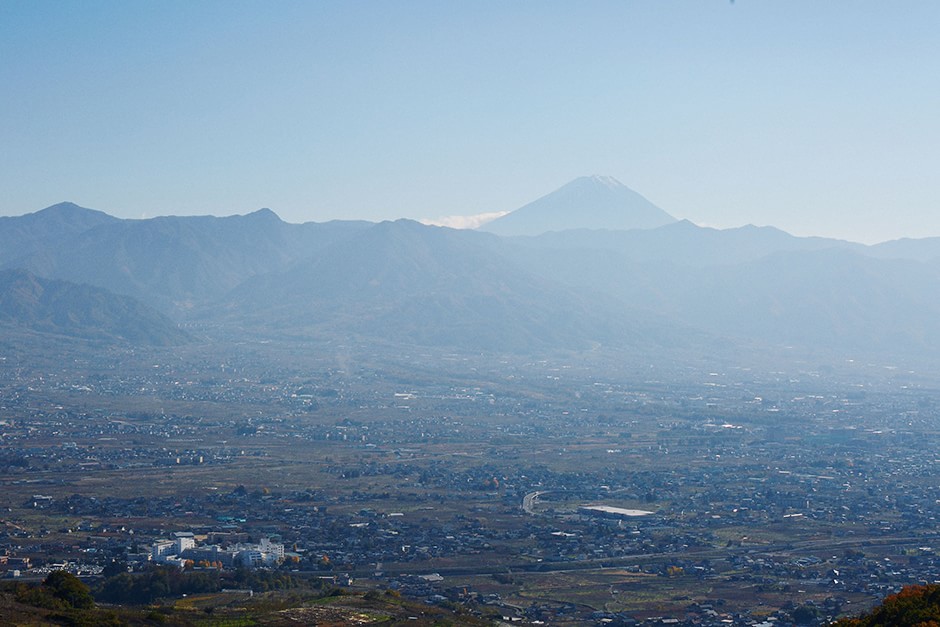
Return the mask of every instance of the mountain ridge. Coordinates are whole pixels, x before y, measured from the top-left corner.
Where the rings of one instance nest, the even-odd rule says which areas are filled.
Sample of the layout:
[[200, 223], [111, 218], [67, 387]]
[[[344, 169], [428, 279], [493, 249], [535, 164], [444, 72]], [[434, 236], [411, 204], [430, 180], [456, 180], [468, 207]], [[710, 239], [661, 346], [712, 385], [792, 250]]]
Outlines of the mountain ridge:
[[604, 318], [597, 297], [590, 304], [580, 295], [514, 267], [502, 250], [502, 242], [496, 235], [428, 226], [406, 220], [380, 222], [347, 241], [300, 262], [283, 274], [258, 276], [234, 289], [224, 301], [224, 311], [252, 327], [286, 321], [305, 328], [325, 329], [330, 333], [397, 340], [422, 345], [452, 345], [470, 348], [530, 350], [534, 347], [585, 348], [592, 343], [609, 343], [618, 336], [632, 334], [631, 329], [615, 316]]
[[61, 202], [32, 213], [25, 214], [21, 216], [8, 216], [0, 217], [0, 267], [46, 248], [55, 248], [65, 246], [71, 239], [84, 232], [97, 226], [119, 222], [121, 220], [103, 212], [83, 207], [71, 202]]

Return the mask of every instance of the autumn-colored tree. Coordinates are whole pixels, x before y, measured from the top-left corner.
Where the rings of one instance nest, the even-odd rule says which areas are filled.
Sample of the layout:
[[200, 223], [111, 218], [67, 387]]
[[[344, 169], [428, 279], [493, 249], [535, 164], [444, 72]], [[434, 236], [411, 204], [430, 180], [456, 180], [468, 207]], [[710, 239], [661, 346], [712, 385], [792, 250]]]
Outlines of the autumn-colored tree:
[[899, 592], [885, 598], [883, 602], [869, 613], [859, 617], [843, 619], [835, 623], [834, 627], [879, 627], [889, 625], [899, 627], [940, 627], [940, 584], [907, 586]]

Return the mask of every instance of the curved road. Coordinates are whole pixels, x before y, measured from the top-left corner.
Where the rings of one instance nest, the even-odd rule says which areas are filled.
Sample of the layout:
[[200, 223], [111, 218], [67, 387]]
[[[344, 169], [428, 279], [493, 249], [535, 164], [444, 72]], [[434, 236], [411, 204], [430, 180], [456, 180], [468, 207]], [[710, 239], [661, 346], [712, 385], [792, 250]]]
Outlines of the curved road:
[[539, 491], [531, 492], [525, 495], [522, 502], [522, 508], [525, 513], [533, 515], [536, 513], [533, 508], [538, 497], [549, 492], [551, 492], [546, 490], [547, 491]]

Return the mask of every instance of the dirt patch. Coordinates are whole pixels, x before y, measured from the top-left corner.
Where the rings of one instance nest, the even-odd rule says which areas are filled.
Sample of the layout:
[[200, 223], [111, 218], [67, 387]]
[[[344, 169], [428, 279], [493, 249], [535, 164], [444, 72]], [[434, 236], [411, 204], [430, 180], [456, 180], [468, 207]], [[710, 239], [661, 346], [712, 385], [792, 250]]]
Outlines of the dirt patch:
[[355, 608], [336, 606], [310, 606], [312, 607], [293, 608], [277, 612], [278, 617], [292, 623], [307, 625], [363, 625], [390, 620], [390, 615], [368, 612]]

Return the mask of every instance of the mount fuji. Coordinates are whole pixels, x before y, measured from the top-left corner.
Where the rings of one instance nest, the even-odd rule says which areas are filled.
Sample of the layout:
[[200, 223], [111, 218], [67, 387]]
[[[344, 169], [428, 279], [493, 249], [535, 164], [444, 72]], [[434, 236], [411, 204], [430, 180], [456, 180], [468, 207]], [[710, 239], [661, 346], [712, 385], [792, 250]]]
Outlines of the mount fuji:
[[548, 232], [576, 229], [593, 229], [616, 230], [649, 229], [673, 223], [676, 219], [611, 176], [586, 176], [577, 178], [560, 188], [499, 218], [482, 225], [479, 229], [504, 236], [528, 235], [533, 236]]

